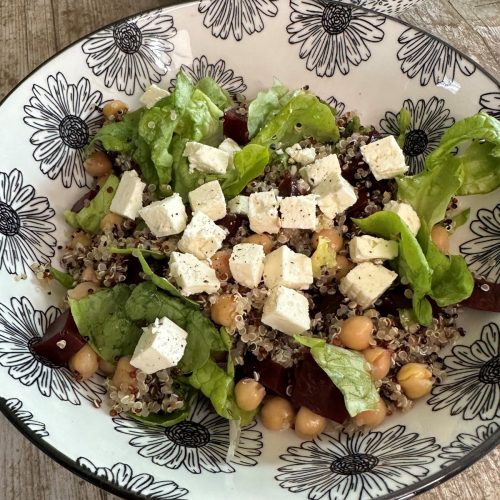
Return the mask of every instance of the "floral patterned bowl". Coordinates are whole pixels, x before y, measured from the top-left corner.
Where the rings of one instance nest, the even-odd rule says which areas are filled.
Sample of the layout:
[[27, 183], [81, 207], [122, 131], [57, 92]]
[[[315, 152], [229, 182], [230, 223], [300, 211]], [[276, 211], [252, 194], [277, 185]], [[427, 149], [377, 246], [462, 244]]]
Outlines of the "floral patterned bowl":
[[[404, 103], [412, 112], [412, 125], [403, 148], [413, 172], [420, 171], [424, 159], [453, 121], [481, 110], [500, 118], [500, 85], [470, 60], [431, 35], [353, 4], [385, 7], [388, 13], [408, 2], [358, 1], [349, 5], [321, 0], [226, 0], [205, 0], [192, 4], [148, 12], [107, 27], [72, 45], [32, 73], [1, 103], [0, 114], [4, 126], [0, 142], [0, 407], [10, 420], [41, 449], [80, 476], [122, 496], [169, 499], [254, 498], [292, 499], [401, 498], [416, 494], [456, 474], [493, 448], [500, 438], [500, 340], [499, 315], [465, 310], [461, 320], [468, 333], [445, 356], [448, 377], [408, 414], [391, 416], [380, 429], [350, 433], [329, 431], [310, 441], [301, 441], [293, 432], [271, 433], [254, 423], [244, 430], [233, 463], [224, 462], [229, 437], [227, 423], [198, 403], [187, 421], [168, 429], [151, 427], [122, 416], [111, 418], [105, 410], [103, 377], [78, 383], [65, 368], [53, 366], [36, 356], [31, 346], [59, 313], [61, 290], [42, 288], [28, 269], [33, 262], [56, 262], [66, 229], [61, 215], [89, 184], [82, 167], [83, 148], [98, 126], [98, 107], [116, 96], [135, 107], [143, 90], [153, 82], [169, 87], [179, 67], [185, 69], [195, 80], [209, 74], [231, 93], [254, 94], [277, 77], [293, 88], [306, 84], [339, 110], [354, 109], [385, 132], [398, 135], [397, 113]], [[471, 209], [470, 223], [456, 231], [454, 250], [462, 252], [473, 271], [497, 283], [500, 279], [500, 207], [497, 193], [464, 199], [462, 205]]]

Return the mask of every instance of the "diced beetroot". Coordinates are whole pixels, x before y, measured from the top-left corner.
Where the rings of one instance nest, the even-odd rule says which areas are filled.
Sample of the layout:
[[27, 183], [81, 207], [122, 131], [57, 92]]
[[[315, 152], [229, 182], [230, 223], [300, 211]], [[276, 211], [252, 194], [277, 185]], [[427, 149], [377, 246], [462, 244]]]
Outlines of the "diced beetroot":
[[297, 407], [304, 406], [316, 413], [339, 423], [343, 423], [349, 416], [344, 403], [343, 395], [326, 374], [318, 365], [314, 360], [312, 356], [308, 353], [300, 363], [295, 367], [295, 381], [291, 398], [292, 404]]
[[79, 351], [87, 342], [79, 333], [69, 308], [57, 318], [47, 329], [44, 335], [32, 348], [35, 353], [53, 363], [61, 366], [67, 364], [72, 355]]
[[278, 395], [287, 398], [286, 389], [292, 383], [293, 369], [289, 368], [285, 368], [268, 357], [262, 361], [260, 361], [252, 354], [250, 353], [245, 356], [243, 372], [246, 377], [253, 377], [255, 371], [259, 376], [259, 382], [269, 390]]
[[313, 296], [314, 305], [313, 314], [318, 312], [322, 313], [323, 317], [329, 314], [336, 314], [336, 313], [345, 297], [338, 290], [334, 295], [326, 294], [317, 294]]
[[284, 175], [278, 187], [279, 195], [283, 197], [298, 196], [303, 194], [299, 188], [298, 183], [296, 178], [291, 175], [289, 171], [285, 171]]
[[381, 304], [377, 308], [382, 317], [383, 316], [393, 315], [398, 316], [398, 309], [412, 309], [412, 301], [404, 295], [404, 292], [407, 287], [403, 285], [399, 285], [392, 289], [391, 289], [384, 294], [381, 299]]
[[249, 137], [247, 125], [247, 116], [239, 113], [233, 108], [231, 108], [225, 111], [223, 119], [223, 132], [225, 136], [230, 138], [237, 142], [240, 145], [246, 145], [249, 141]]
[[142, 272], [142, 267], [139, 260], [134, 257], [129, 257], [131, 258], [126, 257], [123, 261], [127, 265], [126, 278], [125, 283], [130, 284], [139, 284], [144, 281], [139, 275], [140, 272]]
[[244, 216], [237, 214], [227, 214], [225, 217], [217, 221], [218, 225], [223, 227], [223, 228], [227, 229], [228, 233], [228, 238], [233, 237], [236, 233], [242, 224], [244, 220]]
[[483, 279], [475, 278], [475, 285], [471, 296], [460, 304], [473, 309], [482, 310], [492, 312], [500, 312], [500, 284], [489, 282]]
[[83, 195], [80, 199], [76, 201], [74, 205], [72, 206], [71, 211], [76, 212], [78, 212], [85, 207], [86, 203], [86, 201], [91, 201], [97, 194], [99, 190], [100, 189], [94, 188]]

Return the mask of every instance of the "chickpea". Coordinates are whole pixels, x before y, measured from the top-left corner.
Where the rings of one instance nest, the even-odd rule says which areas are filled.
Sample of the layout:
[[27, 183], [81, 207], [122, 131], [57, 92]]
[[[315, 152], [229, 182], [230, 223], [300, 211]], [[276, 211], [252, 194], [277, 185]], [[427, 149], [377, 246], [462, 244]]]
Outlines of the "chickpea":
[[344, 321], [342, 325], [339, 337], [343, 345], [348, 348], [359, 351], [367, 349], [370, 345], [370, 341], [372, 340], [373, 326], [371, 319], [365, 316], [352, 316]]
[[136, 368], [130, 364], [130, 356], [125, 356], [120, 358], [117, 364], [116, 369], [112, 378], [112, 385], [118, 389], [123, 387], [124, 389], [135, 388], [137, 385], [136, 372]]
[[101, 358], [99, 358], [99, 370], [102, 371], [105, 375], [110, 376], [115, 372], [115, 365]]
[[397, 374], [397, 381], [401, 386], [406, 396], [410, 399], [417, 399], [425, 396], [430, 393], [434, 381], [432, 377], [432, 372], [426, 365], [419, 363], [409, 363], [401, 367]]
[[281, 431], [289, 428], [293, 425], [295, 417], [295, 412], [290, 402], [283, 398], [275, 396], [271, 398], [264, 403], [261, 412], [261, 417], [262, 423], [267, 429]]
[[236, 298], [231, 294], [222, 294], [217, 297], [215, 302], [211, 305], [211, 319], [217, 324], [227, 327], [231, 326], [234, 320], [236, 313]]
[[304, 438], [312, 438], [323, 432], [326, 426], [326, 418], [315, 413], [305, 407], [301, 407], [298, 412], [295, 421], [295, 432], [300, 436]]
[[260, 405], [266, 393], [264, 386], [252, 378], [245, 378], [238, 382], [235, 387], [235, 397], [237, 405], [244, 411], [253, 411]]
[[387, 414], [387, 407], [385, 403], [381, 397], [379, 400], [377, 409], [373, 410], [367, 410], [358, 414], [354, 417], [354, 421], [357, 426], [366, 426], [375, 427], [381, 424], [384, 420]]
[[258, 244], [263, 246], [264, 252], [266, 254], [271, 253], [273, 246], [273, 241], [272, 237], [266, 234], [252, 234], [242, 240], [242, 243]]
[[77, 285], [72, 289], [68, 290], [67, 294], [70, 299], [80, 300], [86, 297], [90, 294], [95, 292], [100, 289], [97, 284], [93, 282], [82, 282]]
[[105, 174], [97, 178], [96, 183], [99, 188], [100, 188], [106, 183], [108, 179], [111, 174]]
[[99, 177], [110, 173], [112, 169], [112, 165], [111, 161], [105, 153], [101, 151], [94, 151], [84, 162], [84, 168], [91, 176], [95, 177]]
[[81, 247], [86, 248], [90, 246], [91, 244], [91, 236], [86, 233], [82, 231], [77, 231], [71, 235], [71, 240], [69, 244], [70, 248], [76, 248]]
[[232, 277], [232, 275], [229, 264], [229, 259], [231, 255], [232, 251], [229, 249], [218, 250], [212, 257], [211, 260], [212, 268], [215, 270], [217, 278], [222, 281], [225, 281]]
[[314, 232], [311, 240], [311, 244], [314, 249], [316, 249], [319, 241], [320, 236], [325, 238], [329, 240], [330, 246], [333, 250], [337, 252], [341, 250], [343, 246], [343, 237], [340, 231], [336, 229], [330, 229], [326, 228]]
[[120, 121], [124, 115], [128, 110], [128, 106], [123, 102], [119, 100], [114, 100], [105, 104], [103, 108], [103, 114], [106, 120], [111, 121]]
[[119, 215], [112, 212], [110, 212], [107, 214], [101, 219], [100, 226], [103, 231], [109, 231], [116, 227], [120, 227], [123, 222], [123, 217]]
[[437, 225], [432, 228], [431, 235], [431, 239], [436, 246], [445, 254], [449, 254], [449, 234], [445, 227]]
[[83, 271], [80, 276], [82, 281], [86, 282], [99, 283], [96, 273], [93, 267], [91, 266], [87, 266]]
[[391, 351], [380, 347], [372, 347], [374, 348], [369, 348], [363, 351], [363, 354], [366, 360], [370, 365], [372, 378], [375, 380], [379, 380], [385, 377], [388, 373], [390, 369], [391, 365]]
[[336, 278], [339, 280], [345, 277], [354, 266], [354, 263], [351, 261], [346, 257], [341, 255], [337, 255], [336, 258]]
[[69, 368], [81, 379], [87, 379], [93, 376], [97, 370], [99, 365], [97, 353], [86, 343], [82, 348], [71, 357], [69, 361]]

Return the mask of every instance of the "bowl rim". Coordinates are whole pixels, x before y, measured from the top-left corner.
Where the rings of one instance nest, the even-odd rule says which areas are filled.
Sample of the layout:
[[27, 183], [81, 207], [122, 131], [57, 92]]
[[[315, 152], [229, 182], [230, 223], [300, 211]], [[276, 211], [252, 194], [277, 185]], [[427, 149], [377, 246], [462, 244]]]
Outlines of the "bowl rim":
[[[80, 465], [25, 426], [22, 422], [7, 406], [7, 399], [0, 395], [0, 411], [17, 430], [43, 453], [63, 467], [84, 480], [108, 492], [125, 499], [134, 500], [147, 497], [132, 492], [123, 487], [102, 478]], [[475, 463], [500, 444], [500, 429], [469, 453], [452, 464], [427, 477], [424, 480], [383, 496], [378, 500], [405, 500], [425, 492], [447, 481]], [[161, 10], [167, 10], [184, 6], [195, 6], [198, 2], [191, 0], [173, 0], [170, 5], [143, 10], [111, 22], [85, 34], [57, 51], [39, 64], [17, 83], [0, 101], [0, 110], [3, 105], [18, 88], [27, 81], [44, 66], [71, 48], [81, 43], [90, 36], [113, 26], [142, 15]], [[336, 0], [331, 2], [349, 7], [361, 9], [370, 12], [374, 12], [401, 25], [417, 30], [448, 47], [472, 63], [495, 84], [500, 88], [500, 81], [475, 60], [439, 37], [402, 19], [361, 6], [350, 4]]]

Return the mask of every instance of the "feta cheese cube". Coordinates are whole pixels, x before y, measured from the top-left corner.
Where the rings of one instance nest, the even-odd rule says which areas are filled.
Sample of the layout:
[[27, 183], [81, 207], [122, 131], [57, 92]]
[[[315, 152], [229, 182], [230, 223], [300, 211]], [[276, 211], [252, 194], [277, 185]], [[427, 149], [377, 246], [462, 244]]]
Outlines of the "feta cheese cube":
[[184, 150], [183, 155], [188, 157], [190, 168], [209, 173], [221, 174], [225, 174], [229, 163], [230, 154], [218, 148], [192, 141], [193, 142], [187, 142]]
[[307, 298], [299, 292], [283, 286], [278, 286], [270, 291], [263, 308], [262, 323], [289, 335], [297, 335], [302, 333], [310, 328], [309, 305]]
[[315, 187], [331, 175], [335, 174], [339, 176], [341, 175], [341, 169], [337, 154], [331, 154], [317, 160], [312, 164], [300, 169], [300, 173], [305, 180], [312, 186]]
[[188, 196], [192, 210], [202, 212], [208, 216], [211, 220], [218, 220], [226, 216], [226, 204], [224, 195], [221, 187], [219, 181], [215, 180], [206, 183], [197, 188], [189, 193]]
[[301, 145], [297, 143], [289, 147], [284, 151], [296, 162], [303, 165], [307, 165], [315, 161], [316, 157], [316, 152], [314, 147], [309, 147], [302, 149]]
[[391, 260], [398, 256], [398, 243], [395, 241], [386, 240], [382, 238], [375, 237], [367, 235], [353, 237], [349, 243], [350, 258], [353, 262], [358, 263], [376, 259], [385, 260]]
[[384, 211], [385, 210], [396, 213], [406, 224], [414, 236], [417, 234], [419, 230], [421, 225], [419, 217], [411, 205], [407, 204], [408, 203], [394, 201], [390, 200], [384, 207]]
[[238, 214], [243, 215], [248, 215], [249, 211], [249, 196], [239, 195], [227, 202], [227, 206], [230, 213]]
[[252, 193], [249, 198], [249, 209], [248, 214], [251, 230], [258, 234], [267, 233], [274, 234], [279, 232], [280, 226], [280, 220], [278, 212], [278, 201], [276, 196], [272, 190], [267, 192]]
[[117, 214], [130, 219], [135, 219], [137, 216], [139, 211], [142, 207], [142, 197], [146, 184], [140, 180], [139, 176], [135, 170], [124, 171], [110, 207], [111, 211]]
[[229, 265], [233, 278], [240, 284], [249, 288], [257, 287], [261, 280], [264, 269], [264, 262], [265, 254], [262, 245], [246, 243], [234, 245], [229, 261]]
[[140, 98], [140, 102], [149, 109], [153, 107], [157, 102], [163, 98], [171, 94], [166, 90], [162, 89], [156, 85], [152, 84], [146, 89], [144, 93]]
[[405, 164], [405, 160], [403, 152], [399, 146], [394, 136], [390, 135], [382, 139], [365, 145], [360, 148], [363, 158], [370, 168], [376, 180], [389, 179], [406, 173], [409, 167]]
[[156, 318], [153, 324], [143, 328], [143, 332], [137, 344], [132, 357], [130, 361], [131, 365], [139, 369], [147, 374], [152, 374], [165, 369], [177, 366], [183, 355], [187, 344], [187, 332], [166, 317], [160, 318]]
[[319, 195], [318, 206], [323, 213], [328, 217], [333, 218], [338, 214], [355, 204], [357, 200], [357, 196], [352, 186], [340, 175], [334, 173], [329, 176], [313, 189], [313, 194]]
[[178, 248], [183, 252], [192, 254], [201, 259], [208, 259], [213, 256], [216, 251], [220, 249], [227, 234], [225, 230], [214, 223], [208, 216], [201, 212], [195, 212], [191, 220], [178, 243]]
[[313, 282], [313, 272], [311, 259], [307, 256], [293, 251], [285, 245], [283, 245], [266, 256], [264, 263], [264, 282], [267, 288], [272, 288], [281, 285], [295, 289], [308, 289]]
[[180, 288], [182, 294], [188, 296], [194, 294], [203, 293], [212, 294], [216, 292], [220, 289], [220, 283], [216, 276], [215, 270], [206, 262], [200, 260], [193, 255], [188, 253], [184, 254], [177, 252], [173, 252], [169, 261], [170, 275]]
[[221, 150], [226, 152], [232, 156], [235, 153], [241, 150], [241, 148], [238, 144], [237, 142], [230, 138], [227, 138], [217, 147]]
[[152, 233], [157, 237], [163, 237], [181, 233], [186, 228], [187, 220], [187, 216], [184, 204], [181, 197], [177, 192], [171, 196], [159, 201], [154, 202], [138, 211], [140, 215]]
[[396, 273], [382, 266], [369, 262], [363, 262], [354, 267], [341, 281], [339, 286], [340, 292], [363, 308], [366, 308], [374, 303], [390, 286], [397, 277]]
[[315, 230], [317, 226], [316, 208], [317, 204], [317, 195], [307, 195], [305, 196], [295, 196], [283, 198], [280, 203], [281, 219], [281, 226], [284, 228], [290, 228]]

